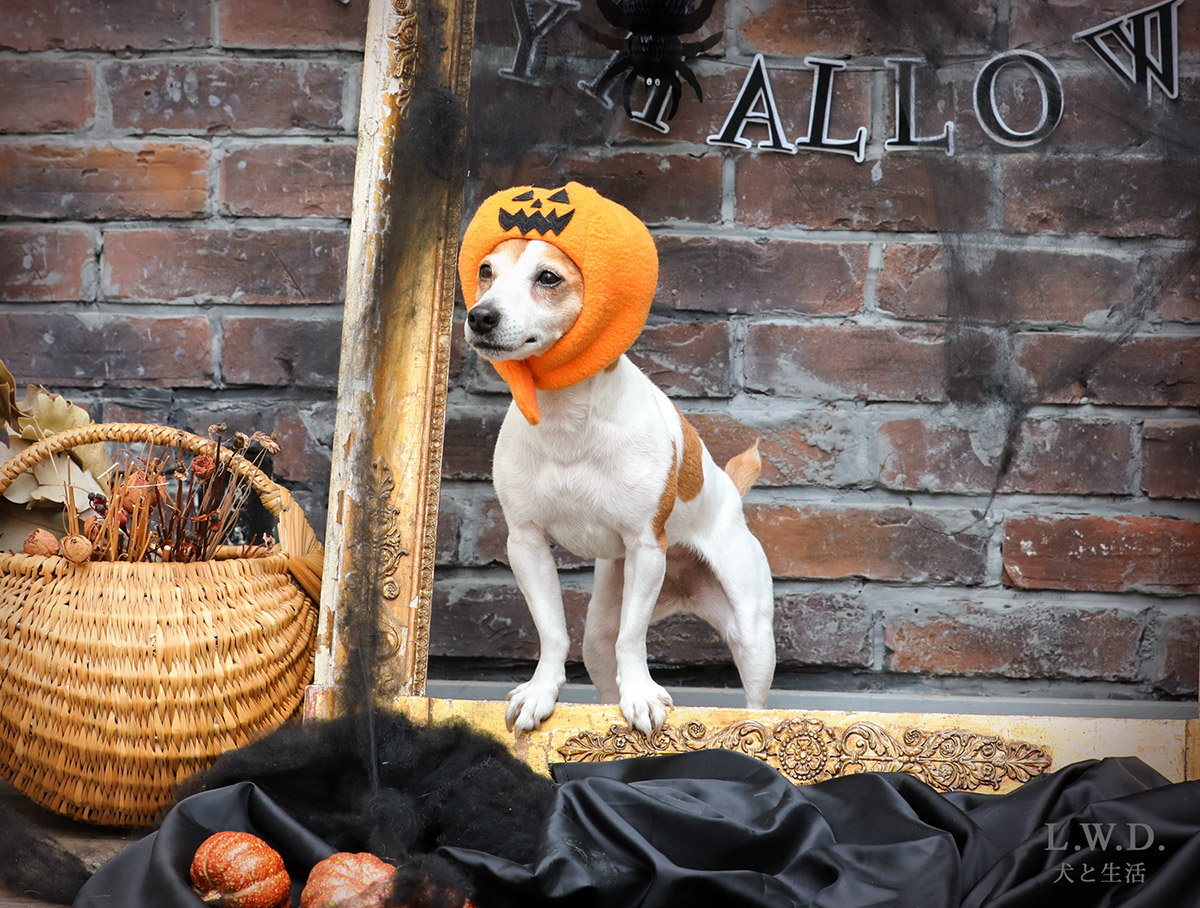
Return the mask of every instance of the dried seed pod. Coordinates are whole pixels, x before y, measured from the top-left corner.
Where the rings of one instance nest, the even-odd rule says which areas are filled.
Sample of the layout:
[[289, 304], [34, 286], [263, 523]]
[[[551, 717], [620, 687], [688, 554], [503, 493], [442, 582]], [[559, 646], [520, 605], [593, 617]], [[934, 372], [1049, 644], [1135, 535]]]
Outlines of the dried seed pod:
[[99, 536], [103, 526], [103, 520], [99, 517], [94, 515], [88, 517], [84, 522], [82, 530], [84, 536], [94, 543]]
[[24, 541], [23, 548], [24, 553], [30, 555], [50, 556], [59, 554], [59, 541], [49, 530], [39, 528], [30, 533]]
[[85, 535], [69, 535], [62, 540], [61, 545], [62, 554], [69, 561], [76, 564], [80, 564], [89, 560], [93, 551], [93, 544]]
[[135, 510], [142, 500], [148, 487], [147, 477], [144, 471], [138, 470], [128, 475], [121, 497], [121, 503], [124, 510], [131, 512]]

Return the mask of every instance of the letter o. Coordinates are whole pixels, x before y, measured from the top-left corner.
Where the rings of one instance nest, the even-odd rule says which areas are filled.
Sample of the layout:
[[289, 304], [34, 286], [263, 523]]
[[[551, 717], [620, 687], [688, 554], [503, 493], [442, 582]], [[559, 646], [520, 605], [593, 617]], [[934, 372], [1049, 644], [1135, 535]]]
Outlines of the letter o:
[[[992, 58], [980, 71], [976, 80], [973, 93], [976, 116], [982, 128], [995, 142], [1012, 147], [1027, 147], [1045, 140], [1057, 127], [1063, 112], [1063, 86], [1060, 78], [1047, 59], [1031, 51], [1009, 51]], [[996, 82], [1000, 73], [1007, 65], [1023, 63], [1037, 81], [1042, 97], [1041, 121], [1030, 131], [1020, 132], [1009, 127], [1000, 116], [995, 96]]]

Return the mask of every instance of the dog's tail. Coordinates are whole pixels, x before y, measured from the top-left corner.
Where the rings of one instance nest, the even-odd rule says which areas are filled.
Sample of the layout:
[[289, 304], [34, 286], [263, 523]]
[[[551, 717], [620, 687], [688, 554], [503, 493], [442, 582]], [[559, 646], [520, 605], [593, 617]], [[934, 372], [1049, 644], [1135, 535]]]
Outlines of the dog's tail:
[[761, 474], [762, 464], [759, 452], [759, 439], [755, 443], [744, 451], [730, 459], [723, 469], [731, 477], [740, 495], [744, 496]]

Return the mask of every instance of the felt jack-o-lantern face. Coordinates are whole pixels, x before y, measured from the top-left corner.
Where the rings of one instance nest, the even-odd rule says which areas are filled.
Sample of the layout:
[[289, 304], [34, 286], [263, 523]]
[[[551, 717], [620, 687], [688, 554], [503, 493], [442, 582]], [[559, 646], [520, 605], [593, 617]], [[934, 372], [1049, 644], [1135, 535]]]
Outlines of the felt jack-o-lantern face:
[[560, 212], [558, 205], [566, 206], [570, 204], [567, 188], [564, 187], [548, 194], [541, 190], [531, 189], [512, 197], [511, 202], [525, 204], [511, 212], [501, 205], [498, 214], [498, 220], [501, 230], [510, 230], [515, 227], [522, 236], [526, 236], [531, 230], [544, 237], [548, 231], [558, 236], [566, 228], [575, 213], [575, 208], [565, 208]]

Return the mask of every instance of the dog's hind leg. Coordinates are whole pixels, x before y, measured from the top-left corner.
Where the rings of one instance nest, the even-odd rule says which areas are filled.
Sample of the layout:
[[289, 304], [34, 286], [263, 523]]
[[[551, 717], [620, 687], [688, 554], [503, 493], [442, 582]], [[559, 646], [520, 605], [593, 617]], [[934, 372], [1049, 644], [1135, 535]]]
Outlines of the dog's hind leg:
[[776, 659], [773, 626], [774, 603], [770, 568], [761, 546], [748, 530], [744, 527], [718, 540], [709, 540], [697, 548], [724, 593], [725, 607], [716, 612], [706, 611], [700, 615], [713, 624], [727, 642], [742, 681], [747, 708], [765, 708], [774, 673]]
[[616, 703], [620, 701], [617, 684], [616, 643], [619, 627], [624, 564], [624, 560], [598, 559], [595, 564], [592, 596], [588, 606], [583, 639], [583, 656], [587, 671], [603, 703]]

